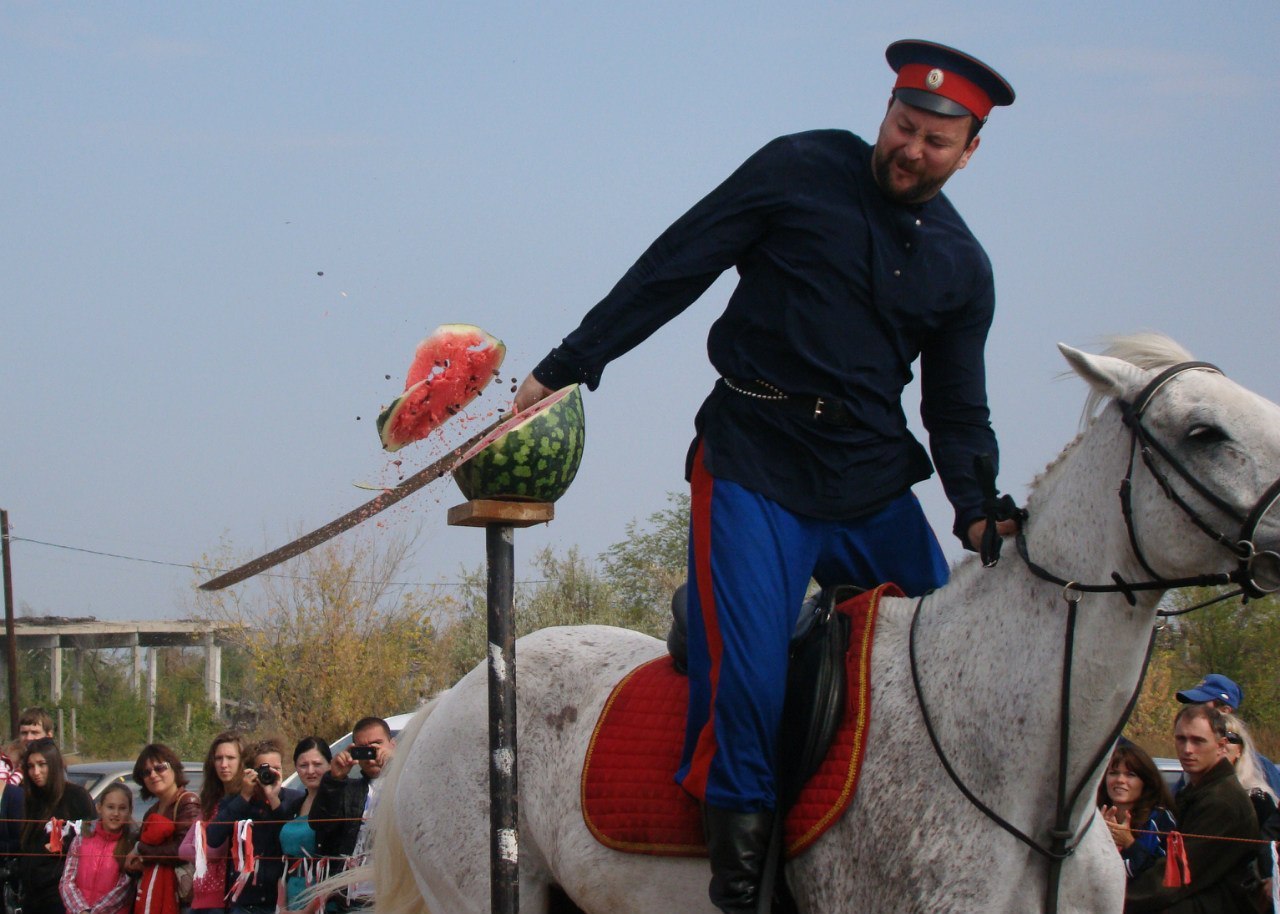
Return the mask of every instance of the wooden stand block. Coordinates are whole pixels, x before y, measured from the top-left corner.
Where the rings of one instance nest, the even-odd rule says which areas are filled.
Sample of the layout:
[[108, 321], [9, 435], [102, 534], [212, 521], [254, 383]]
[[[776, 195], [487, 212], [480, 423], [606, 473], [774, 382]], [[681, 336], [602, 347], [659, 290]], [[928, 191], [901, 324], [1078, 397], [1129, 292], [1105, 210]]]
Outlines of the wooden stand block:
[[554, 517], [554, 503], [476, 499], [449, 508], [447, 516], [448, 525], [456, 526], [485, 527], [495, 523], [515, 527], [526, 527], [551, 521]]

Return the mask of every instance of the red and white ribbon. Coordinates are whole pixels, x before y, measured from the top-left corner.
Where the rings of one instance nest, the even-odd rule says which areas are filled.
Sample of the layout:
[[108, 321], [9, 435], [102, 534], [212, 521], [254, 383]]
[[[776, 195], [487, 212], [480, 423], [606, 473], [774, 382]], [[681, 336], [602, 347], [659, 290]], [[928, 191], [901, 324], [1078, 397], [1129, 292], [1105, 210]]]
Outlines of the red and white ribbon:
[[58, 854], [63, 853], [68, 839], [80, 834], [83, 826], [83, 820], [64, 820], [52, 818], [45, 824], [45, 831], [50, 837], [50, 841], [46, 845], [51, 853]]
[[234, 823], [231, 850], [232, 862], [238, 873], [229, 893], [231, 901], [236, 901], [251, 878], [256, 876], [257, 862], [254, 853], [252, 834], [252, 820], [239, 820]]
[[206, 876], [208, 869], [206, 823], [202, 819], [194, 824], [195, 831], [193, 840], [194, 850], [194, 870], [193, 875], [195, 880], [201, 880]]

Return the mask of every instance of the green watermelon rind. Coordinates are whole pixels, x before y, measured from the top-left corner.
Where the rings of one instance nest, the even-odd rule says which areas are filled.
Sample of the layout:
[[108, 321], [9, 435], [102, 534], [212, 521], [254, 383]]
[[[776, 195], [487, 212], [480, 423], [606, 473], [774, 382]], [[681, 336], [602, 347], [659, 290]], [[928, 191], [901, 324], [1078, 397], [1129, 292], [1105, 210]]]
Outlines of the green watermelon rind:
[[397, 441], [390, 436], [390, 430], [393, 426], [396, 418], [404, 407], [411, 401], [412, 395], [428, 382], [424, 379], [408, 388], [380, 413], [377, 419], [377, 430], [384, 449], [389, 452], [398, 451], [406, 445], [420, 439], [408, 439], [401, 441]]
[[580, 388], [575, 383], [547, 409], [527, 417], [461, 462], [453, 471], [455, 481], [466, 499], [492, 499], [555, 502], [566, 493], [576, 476], [583, 455], [585, 443], [585, 415]]

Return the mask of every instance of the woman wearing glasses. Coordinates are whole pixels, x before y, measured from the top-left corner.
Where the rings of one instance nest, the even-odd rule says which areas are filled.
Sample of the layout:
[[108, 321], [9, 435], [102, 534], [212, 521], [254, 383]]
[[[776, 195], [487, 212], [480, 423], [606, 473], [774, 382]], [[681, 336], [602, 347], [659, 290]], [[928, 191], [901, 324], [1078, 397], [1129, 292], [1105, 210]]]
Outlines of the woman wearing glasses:
[[[173, 750], [162, 744], [150, 744], [143, 749], [134, 765], [133, 780], [140, 786], [143, 799], [155, 797], [157, 802], [144, 816], [139, 843], [126, 859], [126, 869], [142, 873], [134, 909], [135, 914], [176, 914], [179, 910], [179, 882], [176, 871], [180, 863], [179, 848], [189, 828], [198, 819], [200, 811], [199, 797], [185, 788], [187, 781], [181, 761]], [[183, 889], [189, 891], [189, 882]]]

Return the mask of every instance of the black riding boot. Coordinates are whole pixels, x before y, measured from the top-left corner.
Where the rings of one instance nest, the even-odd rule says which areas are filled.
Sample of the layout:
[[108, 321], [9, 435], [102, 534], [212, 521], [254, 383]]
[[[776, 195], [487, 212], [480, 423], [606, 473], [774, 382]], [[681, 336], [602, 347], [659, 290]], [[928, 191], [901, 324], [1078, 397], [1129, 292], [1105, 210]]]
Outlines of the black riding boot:
[[774, 815], [772, 811], [745, 813], [706, 805], [703, 810], [712, 874], [709, 890], [710, 901], [727, 914], [755, 914], [762, 874], [772, 830]]

